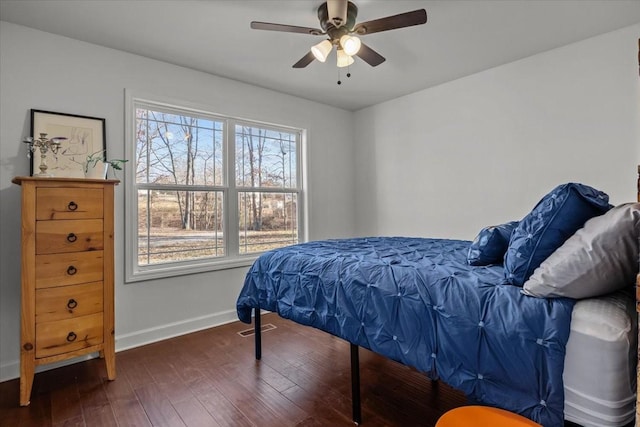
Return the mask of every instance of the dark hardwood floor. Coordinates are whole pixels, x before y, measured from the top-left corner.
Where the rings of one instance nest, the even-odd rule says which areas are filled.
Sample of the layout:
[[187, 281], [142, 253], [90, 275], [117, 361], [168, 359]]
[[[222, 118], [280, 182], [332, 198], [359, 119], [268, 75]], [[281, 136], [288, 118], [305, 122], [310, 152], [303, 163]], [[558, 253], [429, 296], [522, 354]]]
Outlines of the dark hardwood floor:
[[[272, 323], [277, 328], [263, 333], [263, 352], [261, 362], [254, 359], [253, 336], [243, 337], [237, 333], [252, 327], [238, 322], [117, 353], [117, 380], [107, 381], [103, 360], [96, 359], [36, 374], [30, 407], [18, 407], [19, 380], [0, 383], [0, 425], [9, 427], [44, 426], [300, 426], [351, 426], [350, 360], [348, 343], [323, 332], [284, 320], [273, 314], [262, 316], [263, 325]], [[465, 396], [442, 383], [433, 383], [420, 373], [365, 350], [360, 350], [363, 426], [434, 426], [440, 415], [452, 408], [466, 404]]]

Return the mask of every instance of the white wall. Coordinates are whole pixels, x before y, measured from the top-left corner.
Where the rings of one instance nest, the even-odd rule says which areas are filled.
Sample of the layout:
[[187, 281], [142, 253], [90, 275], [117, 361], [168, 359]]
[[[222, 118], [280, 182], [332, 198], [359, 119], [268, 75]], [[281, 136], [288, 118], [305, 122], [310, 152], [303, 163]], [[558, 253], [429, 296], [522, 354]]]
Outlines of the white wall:
[[638, 48], [639, 24], [534, 56], [356, 112], [357, 232], [361, 235], [402, 235], [472, 239], [482, 226], [523, 217], [544, 194], [559, 184], [572, 181], [585, 183], [608, 193], [613, 204], [636, 200], [636, 167], [640, 160]]
[[[5, 22], [0, 22], [0, 381], [17, 376], [19, 364], [20, 230], [20, 188], [9, 181], [15, 176], [29, 174], [26, 146], [20, 142], [29, 132], [30, 108], [106, 118], [107, 148], [110, 157], [121, 158], [124, 154], [124, 90], [160, 95], [208, 107], [212, 112], [308, 129], [309, 237], [317, 239], [352, 235], [354, 229], [353, 142], [352, 113], [294, 97], [137, 56], [33, 30]], [[116, 349], [123, 348], [235, 319], [235, 301], [247, 268], [235, 269], [124, 285], [124, 189], [121, 183], [116, 192]]]

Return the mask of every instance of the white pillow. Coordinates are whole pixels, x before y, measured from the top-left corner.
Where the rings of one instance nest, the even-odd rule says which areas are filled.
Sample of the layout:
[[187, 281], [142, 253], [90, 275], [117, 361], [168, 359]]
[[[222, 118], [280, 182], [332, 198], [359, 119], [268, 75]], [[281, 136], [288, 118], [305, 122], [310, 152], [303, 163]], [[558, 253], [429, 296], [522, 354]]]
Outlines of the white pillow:
[[587, 298], [610, 293], [635, 283], [635, 277], [638, 272], [640, 227], [640, 203], [628, 203], [615, 207], [604, 214], [591, 219], [543, 262], [533, 273], [523, 287], [523, 294], [539, 297], [554, 297]]

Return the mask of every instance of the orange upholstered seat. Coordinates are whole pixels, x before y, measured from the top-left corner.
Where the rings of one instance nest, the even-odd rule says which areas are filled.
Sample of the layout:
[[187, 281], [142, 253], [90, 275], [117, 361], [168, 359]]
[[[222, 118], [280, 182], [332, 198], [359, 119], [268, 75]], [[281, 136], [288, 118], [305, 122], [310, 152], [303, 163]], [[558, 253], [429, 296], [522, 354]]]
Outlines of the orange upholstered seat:
[[449, 411], [442, 416], [436, 423], [436, 427], [541, 427], [541, 425], [531, 420], [516, 414], [497, 408], [481, 406], [464, 406]]

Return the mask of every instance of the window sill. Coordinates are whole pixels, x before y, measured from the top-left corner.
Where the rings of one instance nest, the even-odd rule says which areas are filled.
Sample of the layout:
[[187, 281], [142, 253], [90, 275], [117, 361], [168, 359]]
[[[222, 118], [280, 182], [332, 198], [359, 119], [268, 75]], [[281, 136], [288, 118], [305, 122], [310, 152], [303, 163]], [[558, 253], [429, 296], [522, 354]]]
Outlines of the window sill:
[[164, 265], [157, 265], [150, 267], [140, 267], [132, 273], [128, 273], [125, 279], [125, 283], [132, 283], [150, 280], [164, 279], [179, 276], [217, 271], [221, 270], [250, 267], [260, 254], [254, 254], [231, 259], [219, 260], [207, 260], [200, 263], [175, 263]]

